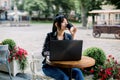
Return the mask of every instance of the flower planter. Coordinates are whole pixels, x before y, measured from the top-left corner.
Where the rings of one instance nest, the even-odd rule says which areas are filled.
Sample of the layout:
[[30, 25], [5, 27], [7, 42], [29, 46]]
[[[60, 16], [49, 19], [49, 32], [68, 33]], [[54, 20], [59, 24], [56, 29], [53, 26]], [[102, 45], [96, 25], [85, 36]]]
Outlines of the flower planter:
[[[2, 41], [2, 43], [3, 45], [8, 44], [9, 45], [8, 48], [10, 52], [10, 54], [8, 60], [12, 62], [10, 62], [10, 68], [12, 69], [10, 69], [13, 76], [16, 76], [17, 73], [22, 72], [24, 71], [27, 65], [27, 51], [20, 47], [16, 46], [16, 44], [14, 40], [10, 39], [6, 39]], [[0, 71], [8, 72], [7, 68], [4, 64], [4, 66], [0, 66]], [[20, 63], [17, 63], [17, 59], [18, 61]]]
[[[16, 76], [16, 74], [22, 72], [19, 68], [19, 66], [16, 60], [12, 60], [14, 61], [10, 62], [10, 66], [11, 74], [14, 76]], [[0, 71], [8, 72], [8, 70], [6, 66], [7, 65], [1, 65], [0, 67]]]

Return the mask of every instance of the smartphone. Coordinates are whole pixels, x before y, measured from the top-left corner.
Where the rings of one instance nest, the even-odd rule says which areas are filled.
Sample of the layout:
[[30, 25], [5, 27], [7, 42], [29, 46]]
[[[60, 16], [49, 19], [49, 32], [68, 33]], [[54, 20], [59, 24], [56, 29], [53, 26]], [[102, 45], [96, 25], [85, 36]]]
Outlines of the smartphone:
[[70, 23], [68, 23], [66, 27], [70, 30], [71, 26], [72, 27], [74, 26]]

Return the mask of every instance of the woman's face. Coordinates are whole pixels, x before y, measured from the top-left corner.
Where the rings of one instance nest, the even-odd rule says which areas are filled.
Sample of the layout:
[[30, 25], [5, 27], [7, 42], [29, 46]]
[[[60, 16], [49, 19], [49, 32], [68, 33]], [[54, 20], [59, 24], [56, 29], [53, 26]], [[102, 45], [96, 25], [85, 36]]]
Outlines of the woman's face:
[[61, 24], [61, 30], [66, 30], [66, 27], [68, 23], [66, 18], [64, 18], [62, 23]]

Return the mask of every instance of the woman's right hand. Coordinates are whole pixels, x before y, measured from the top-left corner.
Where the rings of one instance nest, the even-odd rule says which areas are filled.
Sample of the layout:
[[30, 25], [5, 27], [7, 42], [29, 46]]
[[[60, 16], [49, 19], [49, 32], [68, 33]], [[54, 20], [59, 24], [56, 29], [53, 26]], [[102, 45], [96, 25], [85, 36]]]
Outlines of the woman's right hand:
[[74, 25], [69, 29], [71, 30], [69, 30], [73, 38], [73, 40], [77, 31], [77, 29]]

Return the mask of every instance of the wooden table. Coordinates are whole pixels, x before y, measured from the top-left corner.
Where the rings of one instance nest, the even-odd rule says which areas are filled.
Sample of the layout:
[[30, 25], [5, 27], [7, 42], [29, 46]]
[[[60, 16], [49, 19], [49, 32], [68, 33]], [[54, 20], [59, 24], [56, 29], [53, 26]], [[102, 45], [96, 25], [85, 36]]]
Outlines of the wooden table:
[[70, 69], [70, 75], [69, 73], [70, 77], [69, 75], [69, 80], [73, 79], [72, 78], [71, 68], [81, 68], [82, 69], [93, 66], [94, 64], [95, 66], [95, 60], [93, 58], [86, 56], [82, 56], [81, 60], [75, 61], [51, 61], [47, 60], [47, 62], [48, 64], [53, 66], [66, 68]]

